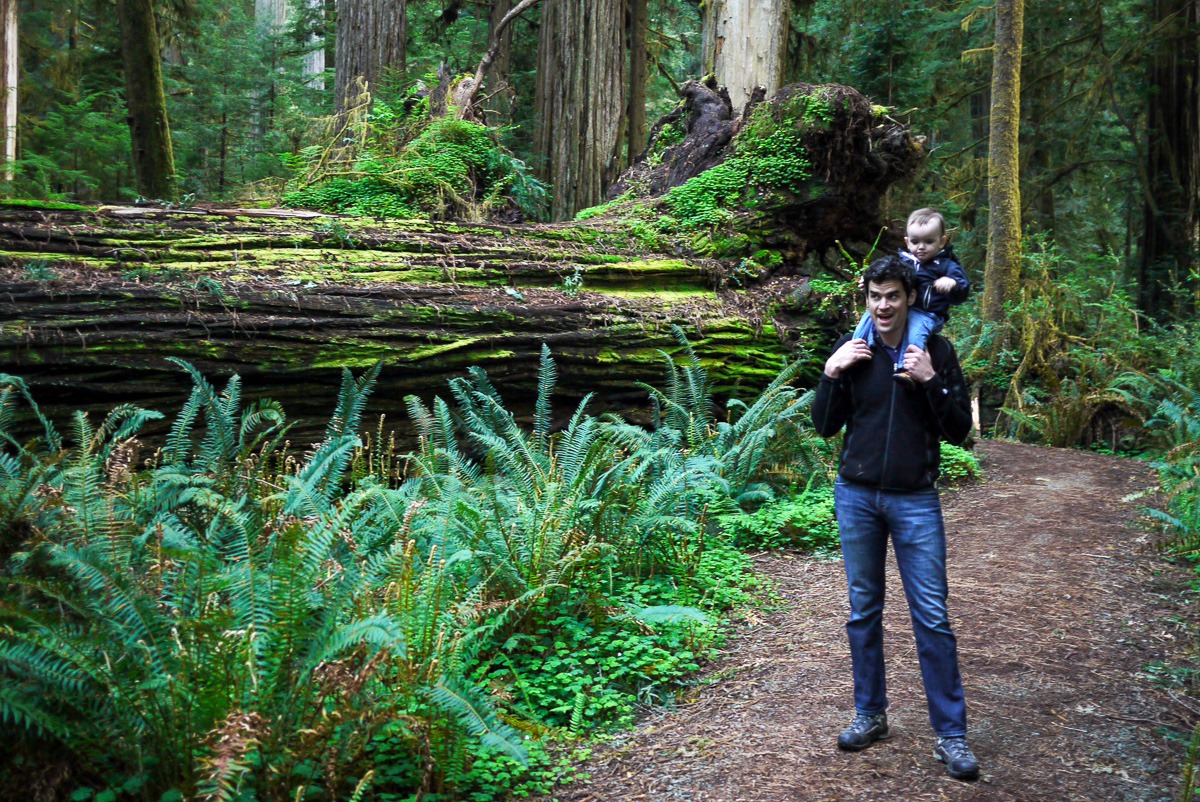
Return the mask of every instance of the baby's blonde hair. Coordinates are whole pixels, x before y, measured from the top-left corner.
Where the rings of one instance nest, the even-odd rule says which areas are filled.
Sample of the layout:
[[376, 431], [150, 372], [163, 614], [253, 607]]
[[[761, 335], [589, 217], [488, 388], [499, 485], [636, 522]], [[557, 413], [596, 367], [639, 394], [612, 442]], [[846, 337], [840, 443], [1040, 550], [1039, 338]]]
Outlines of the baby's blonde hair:
[[906, 229], [916, 225], [925, 225], [932, 221], [937, 221], [942, 236], [946, 236], [946, 227], [945, 220], [942, 214], [931, 208], [922, 208], [911, 213], [906, 224]]

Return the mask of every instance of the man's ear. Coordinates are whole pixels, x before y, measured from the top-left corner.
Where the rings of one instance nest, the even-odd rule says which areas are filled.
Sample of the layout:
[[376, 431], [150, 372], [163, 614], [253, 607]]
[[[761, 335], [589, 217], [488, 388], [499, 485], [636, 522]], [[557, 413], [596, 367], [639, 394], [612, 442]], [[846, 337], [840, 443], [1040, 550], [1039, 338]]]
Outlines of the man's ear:
[[914, 306], [916, 302], [917, 297], [917, 293], [915, 289], [908, 294], [908, 305], [910, 308]]

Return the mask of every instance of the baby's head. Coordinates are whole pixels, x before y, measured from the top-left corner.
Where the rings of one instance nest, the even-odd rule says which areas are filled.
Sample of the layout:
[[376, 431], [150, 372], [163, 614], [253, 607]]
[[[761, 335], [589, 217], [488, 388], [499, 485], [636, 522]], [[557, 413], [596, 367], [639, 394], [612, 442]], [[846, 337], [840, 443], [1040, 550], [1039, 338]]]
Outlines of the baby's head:
[[943, 216], [932, 208], [924, 208], [915, 211], [908, 217], [905, 241], [907, 249], [922, 263], [930, 261], [946, 246], [948, 239], [945, 230], [945, 222]]

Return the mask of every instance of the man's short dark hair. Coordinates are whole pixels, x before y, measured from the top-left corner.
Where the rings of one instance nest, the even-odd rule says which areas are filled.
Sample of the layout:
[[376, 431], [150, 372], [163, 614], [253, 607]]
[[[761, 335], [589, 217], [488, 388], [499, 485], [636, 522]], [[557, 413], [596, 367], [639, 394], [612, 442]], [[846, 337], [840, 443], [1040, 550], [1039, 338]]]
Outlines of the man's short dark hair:
[[889, 255], [878, 259], [871, 263], [863, 276], [863, 288], [864, 292], [868, 291], [870, 283], [878, 284], [890, 280], [900, 280], [906, 295], [914, 291], [916, 287], [916, 275], [915, 270], [907, 261], [896, 255]]

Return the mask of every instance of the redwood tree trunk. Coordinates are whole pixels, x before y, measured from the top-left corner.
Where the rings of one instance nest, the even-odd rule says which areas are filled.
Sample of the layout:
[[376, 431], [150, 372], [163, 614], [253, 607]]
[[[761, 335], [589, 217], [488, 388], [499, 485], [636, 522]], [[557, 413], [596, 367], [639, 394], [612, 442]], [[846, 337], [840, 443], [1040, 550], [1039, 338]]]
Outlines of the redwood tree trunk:
[[781, 86], [786, 66], [787, 37], [790, 26], [791, 0], [711, 0], [704, 6], [703, 37], [702, 48], [704, 71], [715, 73], [718, 83], [727, 88], [735, 113], [739, 113], [750, 97], [755, 86], [764, 86], [768, 96]]
[[[309, 78], [307, 84], [310, 88], [321, 90], [325, 89], [324, 74], [326, 66], [326, 54], [322, 36], [315, 34], [309, 40], [310, 50], [304, 54], [303, 65], [304, 75]], [[306, 7], [315, 15], [324, 16], [324, 3], [320, 0], [305, 0]]]
[[13, 178], [13, 163], [16, 158], [16, 144], [18, 100], [18, 31], [17, 0], [0, 0], [0, 66], [0, 134], [3, 138], [3, 150], [0, 154], [0, 159], [3, 163], [2, 173], [4, 181], [11, 182]]
[[353, 96], [356, 78], [364, 79], [372, 95], [391, 82], [402, 79], [405, 70], [406, 0], [337, 0], [336, 52], [335, 61], [335, 104], [337, 112], [341, 113], [355, 100]]
[[138, 190], [143, 197], [159, 199], [174, 199], [177, 193], [172, 143], [162, 79], [160, 47], [152, 0], [117, 0], [117, 9], [122, 35], [122, 47], [126, 90], [135, 174]]
[[1196, 299], [1188, 294], [1189, 277], [1196, 262], [1200, 217], [1197, 198], [1200, 193], [1200, 96], [1200, 64], [1198, 34], [1200, 27], [1200, 4], [1195, 0], [1156, 0], [1155, 19], [1167, 28], [1152, 57], [1149, 72], [1147, 175], [1150, 184], [1144, 209], [1145, 230], [1139, 269], [1139, 306], [1148, 313], [1159, 314], [1168, 311], [1185, 312], [1195, 308]]
[[1023, 33], [1023, 0], [997, 0], [995, 7], [996, 18], [993, 60], [992, 95], [988, 165], [988, 194], [989, 216], [988, 243], [983, 304], [984, 319], [998, 324], [1003, 320], [1005, 302], [1014, 298], [1019, 282], [1021, 258], [1021, 219], [1019, 145], [1018, 138], [1020, 123], [1020, 73]]
[[626, 87], [624, 49], [624, 3], [607, 0], [559, 0], [543, 5], [539, 41], [536, 104], [541, 121], [535, 147], [542, 161], [544, 178], [551, 184], [553, 193], [551, 212], [554, 219], [565, 219], [581, 209], [602, 202], [607, 184], [618, 169], [619, 140], [626, 106]]
[[648, 78], [648, 60], [647, 43], [649, 27], [649, 15], [648, 0], [630, 0], [630, 86], [628, 112], [628, 160], [631, 164], [645, 149], [647, 128], [646, 119], [646, 85]]

